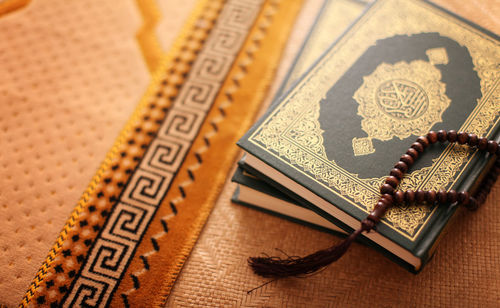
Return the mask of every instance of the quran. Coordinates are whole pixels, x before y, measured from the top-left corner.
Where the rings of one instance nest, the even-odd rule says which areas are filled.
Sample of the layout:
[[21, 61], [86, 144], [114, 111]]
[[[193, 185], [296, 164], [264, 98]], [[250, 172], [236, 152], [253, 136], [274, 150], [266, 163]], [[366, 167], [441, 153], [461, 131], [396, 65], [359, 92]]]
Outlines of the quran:
[[[496, 36], [425, 1], [383, 0], [376, 2], [300, 79], [247, 133], [238, 143], [247, 153], [246, 167], [269, 183], [310, 208], [347, 232], [351, 232], [374, 207], [387, 172], [415, 139], [431, 130], [452, 129], [469, 132], [495, 140], [499, 139], [499, 90], [500, 74], [498, 67], [500, 56], [499, 40]], [[377, 231], [364, 234], [361, 239], [411, 271], [418, 272], [431, 257], [443, 231], [457, 211], [457, 207], [415, 204], [391, 208], [377, 227]], [[457, 144], [434, 144], [418, 162], [413, 165], [398, 187], [402, 190], [458, 190], [473, 191], [494, 156]]]

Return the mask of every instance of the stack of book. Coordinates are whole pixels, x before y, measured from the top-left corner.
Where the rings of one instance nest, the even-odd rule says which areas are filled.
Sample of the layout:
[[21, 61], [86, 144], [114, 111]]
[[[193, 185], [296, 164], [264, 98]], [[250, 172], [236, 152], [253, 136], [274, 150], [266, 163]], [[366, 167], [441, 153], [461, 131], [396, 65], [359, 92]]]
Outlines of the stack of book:
[[[237, 143], [246, 152], [233, 177], [238, 184], [232, 201], [341, 234], [359, 228], [359, 223], [373, 208], [379, 197], [379, 188], [394, 164], [418, 136], [441, 129], [465, 131], [500, 141], [500, 40], [497, 36], [428, 2], [405, 0], [379, 0], [369, 5], [352, 0], [327, 0], [281, 89], [280, 93], [264, 116]], [[409, 204], [389, 209], [375, 232], [363, 234], [361, 240], [412, 272], [419, 272], [431, 257], [440, 238], [457, 211], [457, 205], [442, 206], [419, 204]], [[410, 169], [397, 189], [474, 191], [495, 157], [465, 146], [450, 144], [434, 144]], [[336, 38], [348, 22], [353, 22], [343, 34]]]

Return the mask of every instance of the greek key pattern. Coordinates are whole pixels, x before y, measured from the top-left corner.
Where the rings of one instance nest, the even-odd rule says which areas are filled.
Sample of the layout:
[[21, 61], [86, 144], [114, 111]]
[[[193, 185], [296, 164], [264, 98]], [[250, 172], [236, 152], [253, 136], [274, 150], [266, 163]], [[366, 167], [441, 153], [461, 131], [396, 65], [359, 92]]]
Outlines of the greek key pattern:
[[123, 189], [106, 222], [91, 248], [79, 274], [75, 278], [63, 302], [64, 307], [82, 306], [89, 307], [103, 307], [109, 304], [122, 276], [127, 268], [141, 239], [168, 191], [173, 180], [201, 127], [208, 112], [252, 25], [259, 11], [263, 1], [230, 0], [224, 5], [220, 17], [209, 35], [201, 51], [194, 62], [187, 78], [167, 113], [156, 136], [150, 144], [136, 169]]

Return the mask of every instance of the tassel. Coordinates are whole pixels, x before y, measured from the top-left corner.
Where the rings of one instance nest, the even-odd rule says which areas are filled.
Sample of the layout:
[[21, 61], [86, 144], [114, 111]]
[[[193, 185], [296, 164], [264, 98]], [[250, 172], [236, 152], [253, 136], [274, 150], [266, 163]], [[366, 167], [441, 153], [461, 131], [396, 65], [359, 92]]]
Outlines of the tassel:
[[375, 223], [372, 220], [366, 219], [362, 221], [360, 228], [352, 233], [345, 239], [337, 245], [331, 247], [327, 249], [321, 250], [304, 257], [288, 257], [285, 259], [278, 257], [250, 257], [248, 260], [249, 265], [256, 274], [263, 277], [280, 278], [305, 275], [313, 273], [325, 267], [341, 258], [347, 251], [353, 241], [364, 231], [369, 232], [375, 227]]

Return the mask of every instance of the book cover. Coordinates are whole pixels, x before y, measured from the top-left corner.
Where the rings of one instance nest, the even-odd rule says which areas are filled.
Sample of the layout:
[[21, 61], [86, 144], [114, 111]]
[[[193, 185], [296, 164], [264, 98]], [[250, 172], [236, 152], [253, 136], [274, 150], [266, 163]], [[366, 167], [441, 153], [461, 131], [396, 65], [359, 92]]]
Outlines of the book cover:
[[[415, 139], [431, 130], [455, 129], [493, 138], [498, 137], [500, 105], [498, 100], [500, 76], [498, 69], [500, 54], [498, 37], [427, 2], [399, 0], [379, 0], [346, 32], [247, 134], [238, 143], [250, 154], [248, 162], [253, 168], [302, 197], [319, 213], [352, 229], [370, 212], [379, 196], [379, 189], [388, 172]], [[400, 189], [449, 190], [469, 190], [476, 181], [488, 160], [488, 156], [463, 146], [436, 144], [415, 164], [400, 185]], [[386, 239], [396, 244], [423, 263], [429, 258], [429, 251], [457, 208], [420, 205], [392, 208], [378, 227], [378, 232], [366, 236], [374, 243], [385, 247]]]

